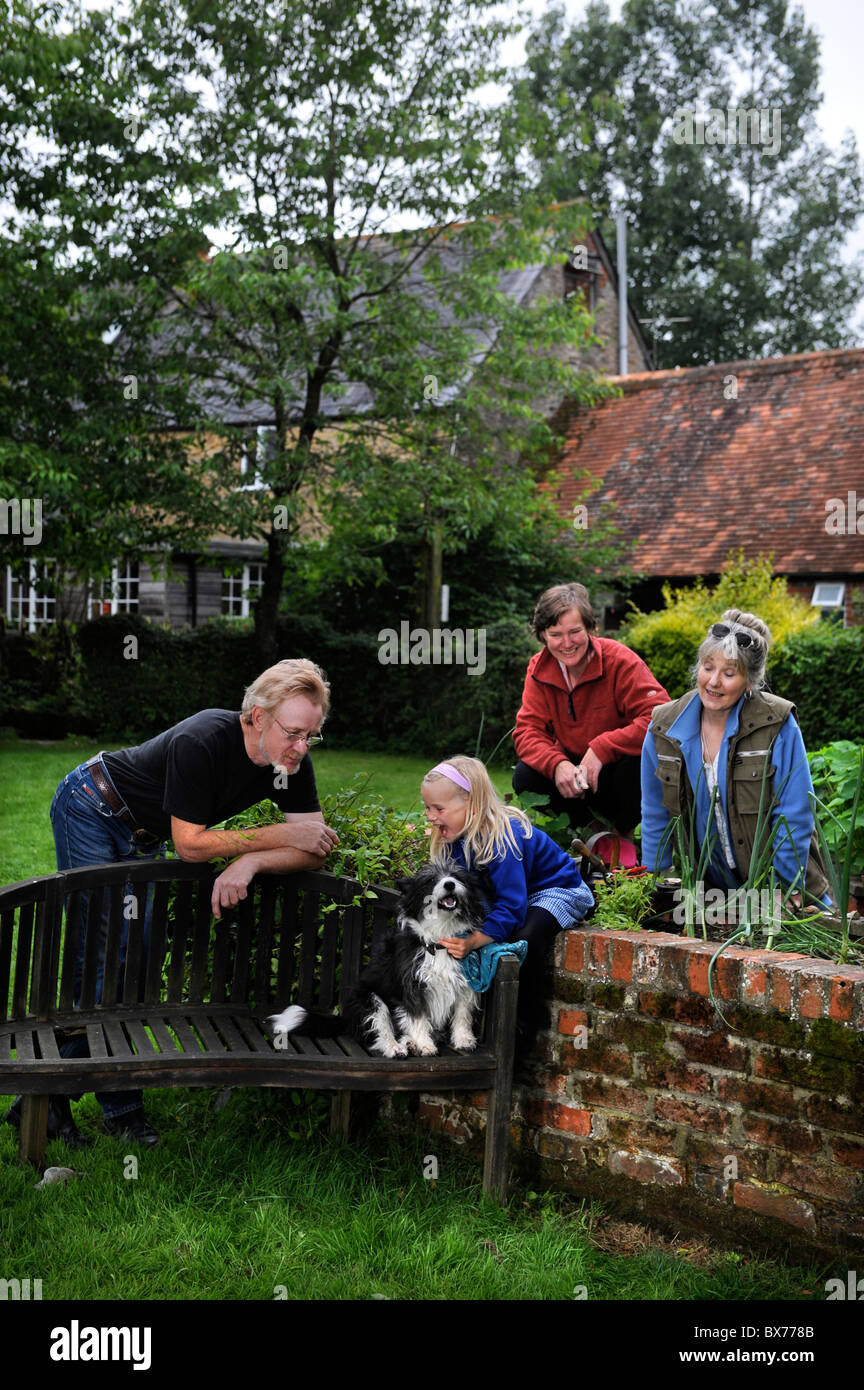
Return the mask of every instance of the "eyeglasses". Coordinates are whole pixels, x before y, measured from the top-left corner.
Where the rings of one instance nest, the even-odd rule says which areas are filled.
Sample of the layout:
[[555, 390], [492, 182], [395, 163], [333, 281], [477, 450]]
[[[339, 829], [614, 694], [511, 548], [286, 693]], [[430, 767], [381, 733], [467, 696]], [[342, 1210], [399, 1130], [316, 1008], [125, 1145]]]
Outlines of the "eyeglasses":
[[291, 730], [285, 728], [274, 716], [273, 721], [280, 729], [283, 733], [287, 742], [291, 743], [304, 742], [308, 748], [312, 748], [323, 742], [323, 735], [319, 733], [314, 733], [310, 734], [303, 731]]
[[758, 638], [747, 631], [722, 623], [714, 623], [710, 629], [710, 634], [719, 640], [733, 634], [738, 645], [743, 648], [754, 647], [758, 645]]

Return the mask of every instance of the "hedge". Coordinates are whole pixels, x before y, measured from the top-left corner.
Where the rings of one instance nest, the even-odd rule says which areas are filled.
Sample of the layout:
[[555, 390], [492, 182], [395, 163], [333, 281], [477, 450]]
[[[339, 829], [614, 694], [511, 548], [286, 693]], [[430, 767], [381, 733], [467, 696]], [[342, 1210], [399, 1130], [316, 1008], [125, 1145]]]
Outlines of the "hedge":
[[[412, 753], [440, 757], [458, 752], [473, 752], [480, 739], [480, 754], [488, 755], [513, 726], [521, 698], [525, 668], [536, 647], [524, 623], [512, 618], [490, 624], [485, 631], [485, 671], [474, 676], [467, 665], [382, 664], [377, 634], [340, 634], [318, 617], [294, 616], [278, 624], [278, 647], [285, 656], [309, 657], [324, 668], [332, 687], [332, 710], [327, 723], [328, 740], [354, 749]], [[175, 632], [126, 616], [99, 619], [83, 626], [78, 635], [81, 658], [81, 714], [102, 738], [130, 743], [148, 737], [204, 707], [239, 708], [244, 687], [259, 673], [253, 633], [217, 623]], [[512, 757], [512, 745], [506, 737], [499, 756]]]

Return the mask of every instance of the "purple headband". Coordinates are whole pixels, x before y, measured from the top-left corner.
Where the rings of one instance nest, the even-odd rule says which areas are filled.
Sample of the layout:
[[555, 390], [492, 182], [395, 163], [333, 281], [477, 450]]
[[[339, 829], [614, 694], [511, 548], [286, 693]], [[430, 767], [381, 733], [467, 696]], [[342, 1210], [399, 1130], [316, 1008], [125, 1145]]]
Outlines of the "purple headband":
[[447, 762], [442, 762], [435, 766], [431, 771], [433, 773], [439, 773], [444, 775], [463, 789], [470, 793], [472, 789], [469, 781], [451, 764]]

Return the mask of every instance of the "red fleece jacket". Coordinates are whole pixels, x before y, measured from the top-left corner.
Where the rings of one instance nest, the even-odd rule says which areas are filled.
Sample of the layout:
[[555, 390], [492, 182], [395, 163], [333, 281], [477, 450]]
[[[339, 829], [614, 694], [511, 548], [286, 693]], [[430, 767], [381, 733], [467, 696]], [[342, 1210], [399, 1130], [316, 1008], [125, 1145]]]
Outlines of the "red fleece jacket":
[[639, 756], [653, 709], [670, 698], [642, 659], [629, 649], [613, 639], [592, 637], [589, 662], [571, 693], [558, 662], [545, 647], [531, 659], [528, 666], [521, 707], [516, 722], [514, 741], [518, 758], [552, 781], [559, 762], [580, 760], [589, 746], [604, 765], [627, 755]]

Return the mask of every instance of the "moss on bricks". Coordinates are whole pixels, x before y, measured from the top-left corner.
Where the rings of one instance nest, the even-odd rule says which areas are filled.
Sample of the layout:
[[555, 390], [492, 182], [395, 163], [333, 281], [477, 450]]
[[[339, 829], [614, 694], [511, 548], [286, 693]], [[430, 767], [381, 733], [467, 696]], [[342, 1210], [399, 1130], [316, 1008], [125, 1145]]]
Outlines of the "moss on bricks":
[[734, 1006], [730, 1009], [724, 1005], [724, 1012], [731, 1026], [743, 1035], [759, 1041], [796, 1049], [802, 1049], [810, 1046], [806, 1028], [800, 1023], [776, 1014], [766, 1013], [741, 1006]]
[[585, 1003], [586, 991], [586, 986], [584, 982], [574, 978], [564, 976], [556, 973], [552, 980], [551, 993], [555, 1000], [567, 1003]]
[[814, 1053], [830, 1057], [840, 1058], [858, 1065], [864, 1062], [864, 1034], [856, 1032], [830, 1018], [821, 1018], [813, 1022], [806, 1045]]
[[597, 1006], [610, 1010], [619, 1010], [624, 1007], [626, 991], [624, 986], [605, 983], [596, 984], [593, 990], [592, 1001]]

